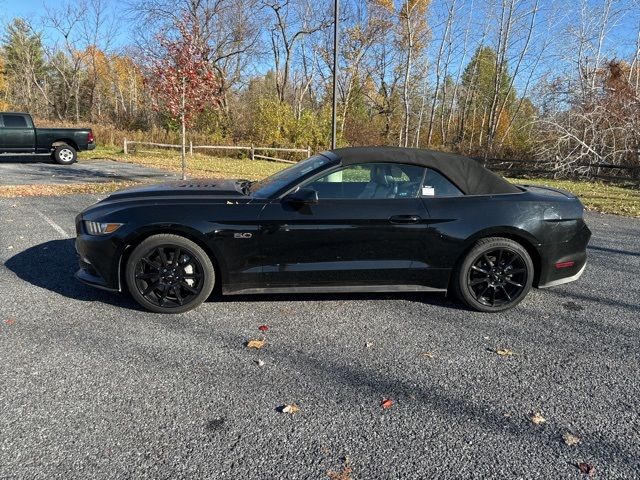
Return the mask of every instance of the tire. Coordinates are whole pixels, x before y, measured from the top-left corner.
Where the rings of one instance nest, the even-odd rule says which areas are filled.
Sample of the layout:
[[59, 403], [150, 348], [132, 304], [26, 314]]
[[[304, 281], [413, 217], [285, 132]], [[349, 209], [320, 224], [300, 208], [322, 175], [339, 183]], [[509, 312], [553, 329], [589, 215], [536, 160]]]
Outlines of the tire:
[[197, 307], [209, 297], [215, 284], [215, 270], [209, 257], [197, 244], [181, 236], [172, 234], [158, 234], [150, 237], [141, 242], [132, 252], [127, 261], [125, 273], [127, 286], [134, 300], [147, 310], [158, 313], [184, 313]]
[[66, 165], [74, 164], [77, 160], [77, 153], [75, 149], [71, 146], [66, 144], [56, 146], [52, 154], [52, 158], [59, 164]]
[[531, 288], [534, 275], [534, 267], [530, 256], [525, 248], [516, 241], [501, 237], [491, 237], [478, 240], [457, 266], [453, 280], [454, 291], [459, 299], [470, 308], [482, 312], [499, 312], [513, 308], [525, 298]]

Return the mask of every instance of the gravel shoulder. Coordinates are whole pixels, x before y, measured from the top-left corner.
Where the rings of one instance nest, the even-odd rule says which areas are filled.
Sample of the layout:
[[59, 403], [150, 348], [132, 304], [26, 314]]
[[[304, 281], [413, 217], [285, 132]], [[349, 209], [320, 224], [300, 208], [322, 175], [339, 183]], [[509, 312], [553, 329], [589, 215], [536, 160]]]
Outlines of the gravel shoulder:
[[[141, 312], [127, 296], [93, 290], [74, 281], [73, 219], [77, 212], [99, 199], [96, 195], [0, 199], [0, 359], [0, 478], [192, 478], [321, 479], [348, 466], [354, 479], [391, 478], [583, 478], [575, 464], [582, 462], [593, 464], [598, 478], [632, 479], [640, 477], [640, 416], [638, 411], [640, 358], [640, 220], [590, 213], [586, 219], [594, 234], [589, 250], [589, 265], [580, 282], [533, 293], [514, 310], [501, 314], [480, 314], [464, 310], [437, 294], [231, 296], [206, 303], [195, 311], [173, 317]], [[246, 349], [244, 342], [265, 336], [268, 344], [260, 352]], [[276, 407], [295, 402], [302, 410], [294, 416], [276, 412]], [[567, 446], [561, 438], [567, 431], [581, 438], [579, 445]], [[547, 421], [536, 427], [528, 418], [539, 412]], [[496, 356], [497, 347], [513, 350], [514, 356]], [[396, 401], [387, 411], [379, 405], [385, 397]], [[264, 335], [256, 327], [270, 325]]]

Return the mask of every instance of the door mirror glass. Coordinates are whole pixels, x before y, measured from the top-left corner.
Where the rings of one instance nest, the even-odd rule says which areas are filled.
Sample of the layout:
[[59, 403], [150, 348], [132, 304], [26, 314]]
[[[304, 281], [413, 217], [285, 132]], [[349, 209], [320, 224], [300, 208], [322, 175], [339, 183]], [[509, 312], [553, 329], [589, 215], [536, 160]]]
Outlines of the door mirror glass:
[[294, 204], [303, 205], [318, 204], [318, 195], [317, 191], [309, 188], [301, 188], [285, 196], [283, 199], [286, 202]]

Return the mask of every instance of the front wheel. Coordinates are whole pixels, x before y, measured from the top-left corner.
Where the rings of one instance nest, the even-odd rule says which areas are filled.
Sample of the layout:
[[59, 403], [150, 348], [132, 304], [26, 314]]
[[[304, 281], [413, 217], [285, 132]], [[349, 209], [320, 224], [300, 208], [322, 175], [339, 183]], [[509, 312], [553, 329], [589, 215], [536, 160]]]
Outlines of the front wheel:
[[507, 310], [513, 307], [523, 300], [531, 288], [534, 274], [534, 268], [533, 263], [527, 251], [522, 245], [511, 239], [499, 237], [492, 237], [479, 240], [457, 267], [454, 280], [454, 287], [458, 297], [468, 306], [473, 309], [484, 312], [497, 312]]
[[77, 153], [75, 149], [67, 144], [56, 146], [52, 154], [53, 159], [58, 163], [64, 165], [69, 165], [74, 163], [77, 159]]
[[126, 277], [128, 288], [133, 298], [144, 308], [157, 313], [181, 313], [191, 310], [205, 301], [212, 292], [215, 282], [215, 270], [208, 255], [195, 243], [179, 235], [161, 234], [147, 238], [134, 249], [126, 263]]

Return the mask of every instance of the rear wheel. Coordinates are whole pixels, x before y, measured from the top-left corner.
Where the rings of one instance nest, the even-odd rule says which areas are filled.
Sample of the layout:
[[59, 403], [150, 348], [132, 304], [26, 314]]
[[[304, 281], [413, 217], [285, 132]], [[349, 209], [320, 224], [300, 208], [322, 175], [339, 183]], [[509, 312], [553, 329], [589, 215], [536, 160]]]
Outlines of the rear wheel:
[[495, 312], [507, 310], [513, 307], [523, 300], [531, 288], [534, 274], [534, 266], [529, 254], [522, 245], [511, 239], [499, 237], [493, 237], [479, 240], [468, 253], [458, 266], [454, 280], [454, 286], [458, 297], [469, 307], [476, 310], [486, 312]]
[[74, 163], [77, 159], [77, 153], [75, 149], [67, 144], [56, 146], [52, 154], [53, 159], [59, 164], [68, 165]]
[[211, 293], [215, 283], [215, 270], [208, 255], [195, 243], [181, 236], [169, 234], [161, 234], [147, 238], [134, 249], [126, 264], [126, 276], [128, 288], [134, 299], [145, 308], [156, 313], [183, 313], [196, 307], [206, 300]]

